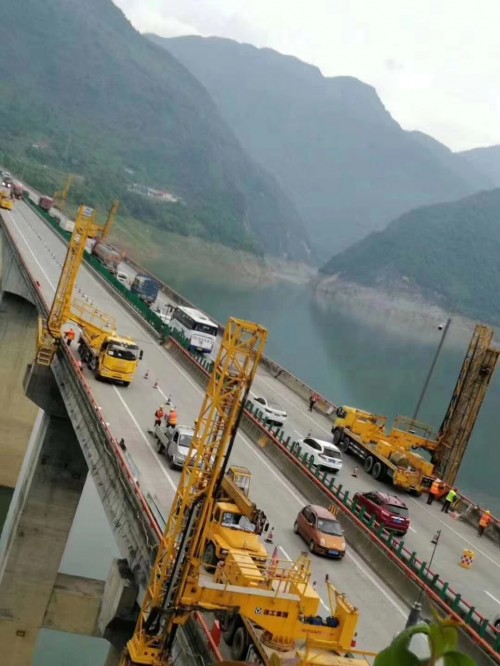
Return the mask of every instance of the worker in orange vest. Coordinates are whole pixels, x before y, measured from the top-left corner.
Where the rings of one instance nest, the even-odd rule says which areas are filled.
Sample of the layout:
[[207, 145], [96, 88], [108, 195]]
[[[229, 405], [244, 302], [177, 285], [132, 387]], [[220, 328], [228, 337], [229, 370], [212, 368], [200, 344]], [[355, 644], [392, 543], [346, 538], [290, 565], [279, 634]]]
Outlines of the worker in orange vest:
[[156, 426], [160, 426], [163, 418], [165, 414], [163, 408], [160, 406], [156, 411], [154, 417], [155, 415], [155, 421], [154, 425]]
[[435, 499], [439, 496], [440, 493], [443, 488], [443, 484], [440, 479], [436, 478], [433, 482], [429, 490], [428, 494], [427, 505], [431, 505]]
[[175, 428], [177, 424], [177, 414], [174, 406], [170, 411], [167, 417], [167, 427]]
[[66, 342], [68, 347], [69, 347], [74, 339], [76, 334], [73, 328], [70, 328], [65, 334]]
[[478, 529], [478, 536], [481, 537], [485, 530], [486, 529], [490, 526], [493, 521], [493, 519], [489, 510], [485, 510], [487, 511], [483, 512], [479, 522]]
[[318, 394], [314, 393], [310, 395], [309, 402], [309, 411], [312, 412], [315, 405], [319, 397]]

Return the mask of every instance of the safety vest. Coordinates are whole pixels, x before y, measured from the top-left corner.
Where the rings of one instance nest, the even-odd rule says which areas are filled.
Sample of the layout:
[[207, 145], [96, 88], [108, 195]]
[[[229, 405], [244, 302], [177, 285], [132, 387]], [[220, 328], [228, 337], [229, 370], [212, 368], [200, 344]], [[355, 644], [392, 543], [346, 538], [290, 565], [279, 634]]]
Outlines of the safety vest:
[[479, 526], [486, 528], [491, 524], [492, 520], [491, 514], [483, 513], [479, 522]]
[[73, 340], [75, 337], [75, 331], [72, 329], [70, 329], [67, 333], [67, 337], [71, 340]]
[[449, 502], [453, 502], [457, 495], [457, 494], [453, 489], [451, 490], [450, 490], [446, 497], [446, 501]]
[[177, 423], [177, 415], [175, 410], [171, 410], [168, 415], [167, 420], [167, 424], [170, 426], [175, 426]]
[[160, 420], [164, 417], [164, 412], [160, 407], [155, 413], [155, 417]]
[[439, 493], [441, 489], [441, 482], [437, 480], [435, 480], [432, 484], [431, 488], [430, 490], [431, 494], [435, 495], [439, 494]]

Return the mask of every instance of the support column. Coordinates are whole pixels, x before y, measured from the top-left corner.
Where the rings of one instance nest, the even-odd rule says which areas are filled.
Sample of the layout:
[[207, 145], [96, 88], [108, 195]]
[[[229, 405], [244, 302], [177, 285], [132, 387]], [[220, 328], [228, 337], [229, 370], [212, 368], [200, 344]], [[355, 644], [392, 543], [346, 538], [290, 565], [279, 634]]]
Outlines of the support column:
[[87, 474], [87, 466], [69, 419], [45, 414], [39, 429], [39, 436], [23, 465], [23, 469], [9, 513], [8, 521], [9, 533], [2, 536], [3, 547], [0, 557], [0, 651], [3, 666], [31, 666], [39, 629], [43, 624], [46, 611]]

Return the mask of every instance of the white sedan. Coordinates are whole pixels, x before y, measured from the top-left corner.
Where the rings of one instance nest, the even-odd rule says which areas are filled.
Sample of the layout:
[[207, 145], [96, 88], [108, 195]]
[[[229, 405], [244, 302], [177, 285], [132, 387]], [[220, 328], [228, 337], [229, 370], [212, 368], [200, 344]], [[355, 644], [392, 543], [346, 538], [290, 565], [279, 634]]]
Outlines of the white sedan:
[[284, 410], [272, 405], [262, 396], [257, 396], [251, 393], [250, 396], [250, 400], [254, 405], [262, 414], [262, 420], [272, 425], [282, 427], [287, 418], [287, 412]]
[[312, 456], [314, 465], [319, 468], [324, 468], [329, 470], [336, 475], [342, 468], [343, 462], [341, 452], [335, 445], [330, 442], [312, 437], [306, 437], [299, 442], [301, 456], [307, 454], [308, 459]]

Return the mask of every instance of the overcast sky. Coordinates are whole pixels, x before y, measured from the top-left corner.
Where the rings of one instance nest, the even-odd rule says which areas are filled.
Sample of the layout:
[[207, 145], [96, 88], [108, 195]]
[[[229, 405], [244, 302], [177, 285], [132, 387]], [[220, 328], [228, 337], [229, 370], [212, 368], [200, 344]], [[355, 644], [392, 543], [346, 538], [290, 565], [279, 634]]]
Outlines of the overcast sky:
[[500, 0], [341, 0], [114, 0], [138, 30], [168, 36], [192, 34], [221, 36], [272, 48], [318, 66], [325, 76], [352, 75], [374, 86], [388, 110], [405, 129], [418, 129], [428, 133], [456, 150], [500, 143]]

